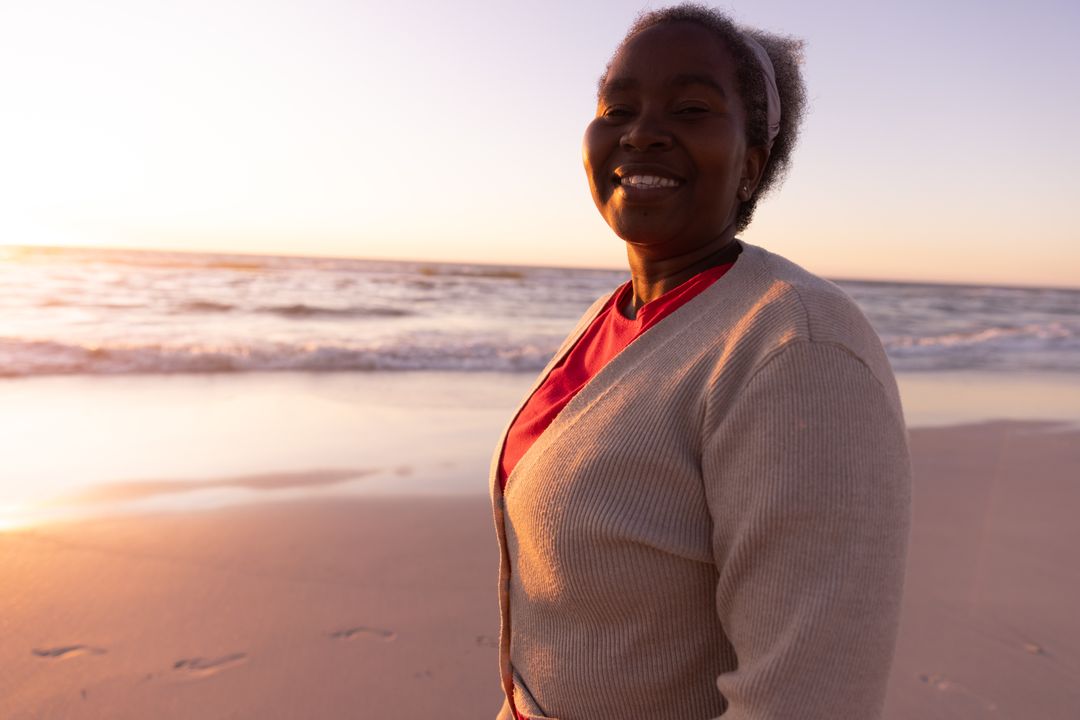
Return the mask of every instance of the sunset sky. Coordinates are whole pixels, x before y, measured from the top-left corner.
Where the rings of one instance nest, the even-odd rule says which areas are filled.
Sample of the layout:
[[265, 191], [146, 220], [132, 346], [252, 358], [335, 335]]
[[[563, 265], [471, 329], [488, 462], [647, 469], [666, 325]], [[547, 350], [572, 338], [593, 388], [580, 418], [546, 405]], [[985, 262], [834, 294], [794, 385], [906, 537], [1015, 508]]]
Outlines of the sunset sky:
[[[595, 81], [615, 45], [642, 6], [639, 2], [434, 2], [158, 0], [4, 2], [0, 21], [0, 244], [45, 244], [614, 267], [624, 264], [623, 247], [594, 210], [581, 166], [580, 137], [594, 110]], [[808, 42], [805, 72], [812, 105], [789, 180], [778, 194], [763, 203], [746, 237], [830, 277], [1080, 286], [1080, 232], [1075, 215], [1080, 177], [1080, 50], [1080, 4], [1073, 0], [843, 1], [754, 0], [729, 4], [739, 22], [802, 37]]]

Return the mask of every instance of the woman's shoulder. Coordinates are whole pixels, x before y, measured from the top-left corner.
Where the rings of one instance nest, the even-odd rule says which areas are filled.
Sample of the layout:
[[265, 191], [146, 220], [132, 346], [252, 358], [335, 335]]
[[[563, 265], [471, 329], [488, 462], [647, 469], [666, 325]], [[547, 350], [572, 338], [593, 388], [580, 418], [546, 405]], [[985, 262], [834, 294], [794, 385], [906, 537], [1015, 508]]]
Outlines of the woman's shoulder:
[[720, 322], [729, 326], [728, 338], [765, 345], [759, 349], [768, 355], [790, 343], [828, 344], [838, 346], [864, 363], [883, 381], [891, 381], [892, 372], [879, 339], [868, 319], [852, 298], [839, 286], [806, 270], [794, 262], [760, 247], [743, 242], [744, 250], [732, 271], [726, 300], [718, 293], [715, 299], [726, 311], [712, 315]]
[[801, 305], [801, 309], [813, 320], [827, 320], [830, 313], [837, 312], [863, 315], [853, 299], [838, 285], [807, 270], [789, 259], [760, 247], [744, 243], [744, 256], [753, 271], [753, 279], [761, 290], [768, 290], [775, 294], [787, 294]]

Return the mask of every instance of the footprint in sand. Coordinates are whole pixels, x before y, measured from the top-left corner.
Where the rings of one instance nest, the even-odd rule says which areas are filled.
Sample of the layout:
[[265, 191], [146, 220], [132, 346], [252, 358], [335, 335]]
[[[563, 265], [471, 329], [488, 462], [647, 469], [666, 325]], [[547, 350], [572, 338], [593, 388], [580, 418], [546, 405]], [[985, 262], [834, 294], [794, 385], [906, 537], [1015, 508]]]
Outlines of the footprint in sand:
[[387, 642], [394, 640], [397, 634], [391, 630], [361, 626], [354, 627], [338, 630], [330, 633], [329, 636], [334, 639], [341, 640], [351, 640], [361, 636], [372, 636]]
[[920, 681], [940, 691], [954, 693], [966, 697], [979, 703], [988, 711], [997, 711], [997, 706], [995, 702], [976, 693], [956, 682], [939, 673], [933, 673], [931, 674], [919, 674], [917, 677]]
[[207, 658], [197, 657], [177, 660], [172, 667], [174, 671], [183, 673], [192, 677], [205, 677], [246, 662], [248, 655], [244, 653], [235, 653], [215, 658]]
[[106, 649], [80, 644], [41, 649], [37, 648], [32, 649], [32, 654], [38, 657], [53, 659], [59, 659], [75, 657], [82, 655], [101, 655], [107, 653]]

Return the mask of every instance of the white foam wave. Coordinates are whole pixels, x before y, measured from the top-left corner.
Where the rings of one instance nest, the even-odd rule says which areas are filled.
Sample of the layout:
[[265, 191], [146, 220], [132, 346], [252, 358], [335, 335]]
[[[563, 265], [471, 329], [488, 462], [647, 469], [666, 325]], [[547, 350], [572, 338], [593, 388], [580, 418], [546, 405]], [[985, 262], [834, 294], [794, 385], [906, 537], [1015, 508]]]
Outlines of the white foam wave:
[[1077, 354], [1080, 350], [1080, 337], [1069, 327], [1062, 323], [1053, 322], [991, 328], [926, 336], [904, 335], [884, 338], [884, 345], [896, 368], [902, 370], [969, 368], [1016, 370], [1032, 369], [1078, 371]]
[[1048, 324], [1032, 324], [1016, 327], [995, 327], [972, 332], [951, 333], [928, 337], [904, 336], [891, 339], [886, 343], [890, 350], [899, 350], [911, 348], [958, 347], [973, 346], [989, 343], [1028, 341], [1041, 342], [1072, 339], [1073, 335], [1068, 328], [1058, 322]]
[[485, 341], [471, 342], [466, 340], [438, 346], [422, 343], [396, 343], [364, 347], [311, 342], [299, 344], [271, 343], [260, 345], [196, 345], [117, 344], [101, 345], [0, 338], [0, 376], [10, 377], [69, 374], [178, 374], [277, 371], [329, 372], [344, 371], [393, 371], [416, 370], [516, 372], [540, 370], [556, 348], [545, 343], [513, 345]]

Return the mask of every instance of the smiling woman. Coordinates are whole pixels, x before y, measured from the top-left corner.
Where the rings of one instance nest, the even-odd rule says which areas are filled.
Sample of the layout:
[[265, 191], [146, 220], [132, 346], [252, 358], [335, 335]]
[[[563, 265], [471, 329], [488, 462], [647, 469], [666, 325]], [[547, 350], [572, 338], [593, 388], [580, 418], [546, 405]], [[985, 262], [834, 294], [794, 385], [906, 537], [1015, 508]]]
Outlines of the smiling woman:
[[693, 4], [643, 14], [630, 30], [600, 81], [597, 115], [584, 134], [584, 163], [595, 204], [613, 231], [625, 242], [632, 280], [594, 303], [541, 374], [499, 443], [492, 465], [491, 494], [500, 549], [501, 677], [506, 699], [498, 719], [711, 718], [769, 720], [880, 717], [895, 642], [909, 525], [910, 473], [903, 416], [891, 367], [867, 319], [838, 287], [735, 235], [749, 224], [758, 200], [785, 172], [804, 104], [797, 41], [739, 28], [719, 12]]
[[[605, 220], [619, 236], [640, 250], [663, 243], [660, 253], [718, 251], [732, 244], [735, 232], [748, 226], [759, 198], [783, 177], [794, 145], [806, 100], [797, 65], [801, 43], [758, 32], [757, 39], [729, 24], [706, 27], [692, 20], [701, 13], [675, 8], [640, 18], [600, 80], [597, 117], [586, 130], [583, 157], [594, 200]], [[661, 56], [648, 54], [648, 45], [667, 47]], [[774, 62], [763, 44], [773, 48]], [[779, 85], [784, 97], [782, 113]]]

